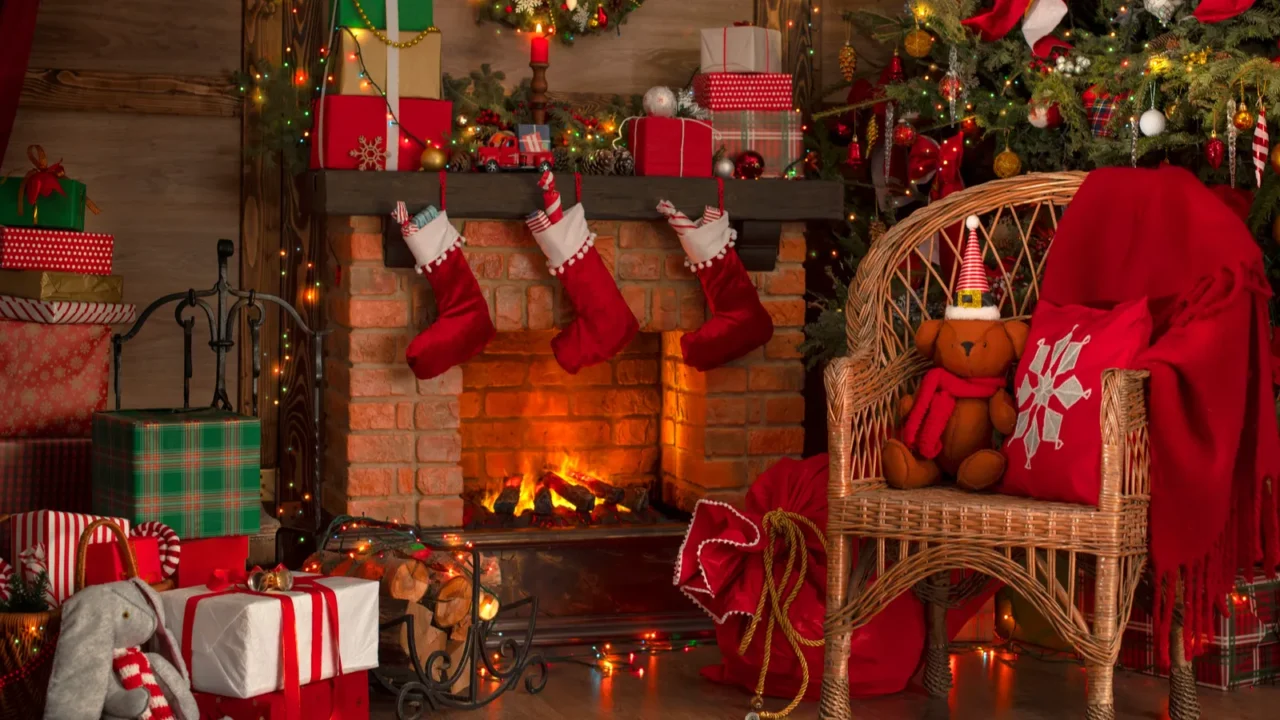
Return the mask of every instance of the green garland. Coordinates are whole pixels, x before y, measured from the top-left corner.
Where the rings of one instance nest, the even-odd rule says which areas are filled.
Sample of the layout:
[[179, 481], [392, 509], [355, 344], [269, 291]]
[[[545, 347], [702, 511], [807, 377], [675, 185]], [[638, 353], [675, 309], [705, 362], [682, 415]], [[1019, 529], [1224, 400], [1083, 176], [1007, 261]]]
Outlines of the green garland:
[[484, 0], [477, 10], [477, 21], [499, 23], [509, 28], [524, 32], [535, 32], [540, 25], [545, 32], [554, 32], [562, 43], [570, 45], [580, 36], [597, 35], [620, 31], [620, 25], [626, 22], [630, 13], [640, 8], [645, 0]]

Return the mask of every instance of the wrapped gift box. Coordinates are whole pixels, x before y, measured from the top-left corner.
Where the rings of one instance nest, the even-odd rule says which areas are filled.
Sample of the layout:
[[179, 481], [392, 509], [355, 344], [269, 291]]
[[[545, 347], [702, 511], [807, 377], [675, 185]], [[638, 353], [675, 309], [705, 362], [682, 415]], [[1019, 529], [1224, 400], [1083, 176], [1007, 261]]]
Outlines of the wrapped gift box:
[[117, 304], [121, 302], [123, 294], [123, 277], [111, 275], [90, 275], [62, 272], [29, 270], [25, 271], [9, 270], [0, 270], [0, 295], [46, 301], [66, 301]]
[[[344, 95], [327, 96], [315, 109], [316, 128], [313, 132], [311, 169], [362, 169], [375, 169], [418, 171], [421, 166], [421, 154], [425, 148], [413, 139], [445, 145], [449, 143], [452, 124], [452, 105], [449, 101], [407, 98], [399, 100], [395, 113], [400, 127], [388, 122], [387, 102], [381, 97]], [[397, 150], [387, 154], [389, 134], [391, 143]]]
[[97, 513], [126, 517], [137, 523], [156, 520], [171, 527], [183, 540], [255, 533], [259, 530], [261, 433], [259, 420], [212, 408], [187, 410], [130, 410], [100, 413], [93, 415], [93, 507]]
[[[420, 32], [434, 27], [433, 18], [433, 0], [335, 0], [338, 4], [337, 25], [364, 28], [388, 29], [388, 14], [395, 14], [398, 18], [398, 30], [403, 31]], [[326, 22], [330, 16], [325, 13]]]
[[85, 184], [64, 177], [59, 180], [63, 193], [54, 192], [47, 196], [38, 198], [35, 204], [27, 203], [25, 197], [20, 199], [22, 177], [0, 177], [0, 225], [7, 226], [37, 227], [79, 231], [83, 231], [87, 198]]
[[399, 98], [416, 98], [439, 99], [441, 95], [441, 75], [442, 41], [441, 34], [434, 29], [425, 33], [418, 42], [413, 43], [420, 33], [402, 31], [387, 34], [395, 41], [407, 44], [408, 47], [398, 48], [385, 44], [370, 30], [344, 27], [339, 33], [342, 62], [337, 64], [337, 82], [339, 95], [365, 95], [381, 97], [382, 91], [390, 91], [388, 77], [395, 76]]
[[75, 512], [88, 512], [91, 508], [91, 441], [87, 438], [0, 438], [0, 513], [17, 513], [49, 508]]
[[50, 325], [0, 320], [0, 417], [0, 438], [81, 438], [90, 436], [92, 414], [106, 407], [110, 354], [110, 327], [103, 325]]
[[44, 301], [0, 295], [0, 318], [28, 323], [67, 325], [106, 325], [124, 323], [132, 323], [136, 317], [136, 306], [132, 304], [62, 301]]
[[640, 176], [705, 177], [710, 177], [713, 151], [711, 126], [698, 120], [655, 117], [643, 117], [631, 122], [629, 130], [629, 144], [635, 160], [635, 175]]
[[[307, 719], [318, 718], [329, 720], [368, 720], [370, 716], [368, 671], [346, 673], [337, 677], [307, 684], [301, 687], [299, 717]], [[216, 720], [227, 718], [231, 720], [283, 720], [287, 717], [285, 692], [279, 691], [247, 699], [228, 697], [197, 691], [193, 693], [203, 719]]]
[[[45, 510], [16, 514], [10, 518], [11, 564], [19, 568], [19, 557], [24, 550], [42, 544], [45, 548], [50, 584], [50, 593], [56, 603], [60, 603], [74, 592], [77, 550], [80, 538], [87, 527], [99, 517], [91, 515]], [[115, 537], [107, 527], [97, 528], [91, 538], [94, 543], [115, 541]], [[127, 535], [130, 525], [127, 519], [111, 518]]]
[[782, 73], [702, 73], [694, 77], [693, 89], [695, 101], [709, 111], [794, 111], [792, 76]]
[[182, 588], [202, 586], [208, 583], [216, 570], [245, 570], [249, 554], [249, 539], [246, 535], [187, 540], [183, 540], [181, 560], [178, 567], [177, 587]]
[[[85, 586], [111, 583], [129, 579], [118, 543], [114, 541], [91, 544], [86, 548], [85, 573]], [[155, 537], [129, 537], [128, 541], [134, 554], [139, 577], [149, 584], [159, 583], [164, 579], [161, 568], [159, 552], [159, 539]]]
[[92, 275], [110, 275], [112, 271], [114, 238], [109, 234], [80, 232], [39, 228], [0, 227], [0, 270], [44, 270]]
[[732, 26], [701, 29], [701, 73], [731, 72], [738, 73], [775, 73], [781, 71], [781, 31], [751, 26]]
[[[281, 636], [284, 630], [282, 604], [288, 602], [293, 608], [299, 678], [303, 685], [335, 676], [333, 624], [326, 620], [315, 624], [313, 612], [326, 612], [327, 602], [318, 594], [294, 591], [267, 596], [232, 590], [217, 592], [201, 585], [160, 593], [166, 622], [188, 660], [192, 689], [233, 698], [251, 698], [283, 689]], [[295, 572], [295, 583], [310, 577], [318, 585], [328, 588], [336, 596], [338, 636], [336, 640], [343, 673], [351, 673], [377, 667], [379, 634], [378, 582], [356, 578], [329, 578]], [[318, 677], [312, 672], [319, 665]]]
[[717, 149], [723, 147], [728, 157], [733, 158], [745, 151], [752, 150], [762, 155], [764, 159], [764, 172], [761, 177], [786, 177], [789, 168], [797, 173], [804, 153], [803, 144], [802, 118], [798, 112], [770, 112], [740, 111], [736, 112], [711, 112], [711, 122], [713, 129], [713, 144]]

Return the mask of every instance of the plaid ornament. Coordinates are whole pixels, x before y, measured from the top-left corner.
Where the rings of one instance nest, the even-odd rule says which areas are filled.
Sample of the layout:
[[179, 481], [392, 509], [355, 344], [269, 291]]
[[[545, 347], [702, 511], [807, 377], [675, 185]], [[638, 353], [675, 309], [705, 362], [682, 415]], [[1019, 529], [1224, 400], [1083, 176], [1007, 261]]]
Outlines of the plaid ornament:
[[189, 410], [130, 410], [95, 414], [93, 424], [93, 506], [99, 513], [125, 517], [135, 522], [157, 521], [169, 526], [182, 538], [199, 538], [258, 533], [260, 526], [260, 456], [261, 434], [259, 420], [212, 408]]
[[1092, 134], [1096, 137], [1112, 137], [1115, 133], [1109, 129], [1110, 122], [1119, 103], [1125, 96], [1113, 96], [1100, 90], [1096, 86], [1092, 86], [1082, 94], [1082, 98], [1087, 117], [1090, 123]]
[[25, 439], [0, 439], [0, 513], [15, 513], [51, 508], [73, 512], [88, 512], [92, 503], [90, 477], [91, 441], [87, 438]]
[[798, 165], [803, 156], [803, 134], [800, 114], [793, 112], [759, 111], [739, 111], [735, 112], [711, 112], [712, 148], [724, 148], [727, 157], [733, 158], [746, 151], [755, 151], [765, 159], [763, 177], [785, 177], [789, 169], [799, 172]]

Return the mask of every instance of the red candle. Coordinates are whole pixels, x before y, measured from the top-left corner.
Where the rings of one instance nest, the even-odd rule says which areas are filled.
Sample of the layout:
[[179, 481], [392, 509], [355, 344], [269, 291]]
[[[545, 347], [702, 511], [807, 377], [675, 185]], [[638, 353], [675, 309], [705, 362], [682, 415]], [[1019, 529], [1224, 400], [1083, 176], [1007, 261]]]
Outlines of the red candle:
[[542, 26], [538, 23], [536, 31], [533, 35], [531, 47], [531, 63], [538, 64], [549, 64], [549, 39], [542, 34]]

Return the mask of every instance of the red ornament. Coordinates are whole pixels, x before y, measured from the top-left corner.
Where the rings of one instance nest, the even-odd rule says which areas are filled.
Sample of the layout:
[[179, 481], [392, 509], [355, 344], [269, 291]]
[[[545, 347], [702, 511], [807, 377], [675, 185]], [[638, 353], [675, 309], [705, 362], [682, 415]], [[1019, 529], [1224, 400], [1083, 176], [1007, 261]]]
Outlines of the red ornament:
[[858, 172], [863, 168], [865, 161], [860, 144], [855, 140], [849, 144], [848, 154], [845, 162], [854, 172]]
[[735, 162], [735, 177], [739, 179], [750, 179], [752, 180], [760, 178], [764, 171], [765, 164], [763, 156], [757, 152], [748, 150], [740, 154]]
[[905, 121], [899, 121], [896, 125], [893, 132], [893, 140], [894, 144], [900, 147], [910, 147], [915, 141], [917, 133], [914, 127]]
[[948, 74], [939, 82], [939, 92], [942, 98], [949, 102], [954, 99], [959, 97], [963, 91], [963, 85], [959, 77], [953, 74]]
[[974, 137], [979, 134], [980, 128], [974, 116], [968, 116], [963, 119], [960, 124], [960, 128], [963, 134], [968, 137]]
[[828, 125], [830, 142], [838, 146], [844, 146], [854, 141], [855, 127], [843, 119], [836, 119]]
[[1204, 150], [1206, 160], [1211, 167], [1216, 170], [1222, 165], [1226, 148], [1224, 142], [1217, 137], [1215, 132], [1206, 144]]
[[597, 6], [597, 20], [599, 28], [606, 28], [608, 25], [609, 19], [604, 8], [603, 4]]
[[888, 83], [897, 83], [905, 81], [905, 71], [903, 61], [896, 48], [889, 64]]

